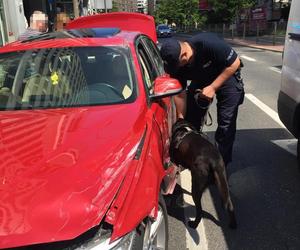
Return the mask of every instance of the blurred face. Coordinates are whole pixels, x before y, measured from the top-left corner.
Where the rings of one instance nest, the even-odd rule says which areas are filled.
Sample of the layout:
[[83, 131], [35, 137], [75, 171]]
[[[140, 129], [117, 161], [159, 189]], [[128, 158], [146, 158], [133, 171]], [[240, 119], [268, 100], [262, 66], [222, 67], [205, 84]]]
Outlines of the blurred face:
[[70, 22], [70, 18], [65, 14], [63, 13], [61, 13], [57, 15], [56, 31], [57, 30], [63, 30], [68, 23]]
[[32, 28], [37, 30], [41, 32], [46, 32], [48, 27], [47, 28], [48, 24], [48, 17], [44, 14], [33, 14], [32, 19], [31, 17], [31, 22], [33, 27]]

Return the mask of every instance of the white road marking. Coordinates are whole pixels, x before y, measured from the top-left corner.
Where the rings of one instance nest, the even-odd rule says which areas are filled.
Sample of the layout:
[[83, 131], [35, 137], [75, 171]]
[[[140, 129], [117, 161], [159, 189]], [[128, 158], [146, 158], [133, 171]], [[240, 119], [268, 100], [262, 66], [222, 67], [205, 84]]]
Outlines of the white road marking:
[[287, 139], [285, 140], [272, 140], [272, 144], [273, 143], [287, 151], [292, 154], [296, 156], [297, 156], [297, 139]]
[[[208, 244], [207, 242], [205, 230], [203, 222], [203, 217], [202, 219], [197, 228], [197, 229], [188, 228], [186, 231], [186, 243], [187, 249], [192, 250], [208, 250]], [[180, 179], [181, 187], [189, 192], [191, 192], [191, 176], [189, 170], [185, 170], [180, 173]], [[194, 203], [192, 199], [191, 195], [187, 194], [183, 194], [184, 202], [190, 204], [194, 206]], [[185, 211], [186, 225], [188, 220], [189, 220], [194, 218], [189, 217]], [[193, 239], [197, 238], [197, 236], [200, 237], [200, 242], [197, 244]]]
[[281, 70], [275, 67], [269, 67], [269, 69], [280, 74], [281, 74]]
[[285, 128], [284, 124], [281, 122], [277, 112], [276, 112], [269, 107], [253, 95], [251, 94], [245, 94], [245, 97], [248, 99], [263, 111], [268, 115], [277, 123], [282, 127]]
[[241, 59], [242, 58], [249, 61], [253, 62], [258, 61], [256, 59], [243, 55], [241, 55]]

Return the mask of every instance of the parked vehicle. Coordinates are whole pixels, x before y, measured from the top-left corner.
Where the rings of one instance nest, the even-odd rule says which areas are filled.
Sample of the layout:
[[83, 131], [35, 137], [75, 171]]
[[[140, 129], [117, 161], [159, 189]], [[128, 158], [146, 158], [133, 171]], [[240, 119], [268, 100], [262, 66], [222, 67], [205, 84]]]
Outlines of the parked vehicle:
[[45, 34], [20, 42], [13, 43], [0, 48], [0, 173], [1, 220], [0, 235], [0, 249], [26, 246], [30, 249], [166, 249], [168, 238], [168, 220], [163, 195], [172, 192], [176, 184], [177, 167], [170, 163], [168, 154], [169, 140], [172, 125], [175, 121], [175, 106], [171, 96], [177, 94], [182, 90], [179, 82], [165, 74], [159, 52], [155, 44], [157, 40], [153, 18], [142, 14], [123, 12], [81, 17], [68, 24], [67, 31]]
[[297, 149], [298, 157], [298, 164], [300, 168], [300, 98], [300, 25], [299, 27], [300, 19], [300, 1], [292, 1], [289, 18], [286, 35], [284, 53], [283, 58], [283, 62], [281, 83], [281, 87], [280, 92], [278, 98], [278, 113], [281, 120], [287, 128], [298, 140], [298, 145]]
[[164, 24], [159, 24], [161, 25], [157, 25], [156, 32], [157, 30], [157, 36], [160, 37], [171, 37], [172, 35], [172, 29], [168, 26]]

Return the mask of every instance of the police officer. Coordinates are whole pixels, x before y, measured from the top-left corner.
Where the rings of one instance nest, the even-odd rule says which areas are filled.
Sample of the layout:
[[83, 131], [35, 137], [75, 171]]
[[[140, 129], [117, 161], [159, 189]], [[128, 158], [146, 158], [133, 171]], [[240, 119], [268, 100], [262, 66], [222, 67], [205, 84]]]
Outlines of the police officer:
[[[242, 80], [240, 74], [241, 62], [236, 53], [232, 48], [215, 34], [211, 33], [201, 33], [182, 42], [174, 39], [169, 39], [161, 46], [161, 55], [165, 65], [165, 70], [173, 77], [178, 79], [186, 90], [174, 98], [177, 110], [177, 118], [184, 118], [192, 123], [195, 127], [199, 129], [202, 121], [201, 110], [196, 101], [195, 94], [199, 93], [210, 102], [216, 96], [217, 100], [217, 117], [218, 127], [215, 134], [215, 140], [226, 166], [232, 159], [232, 152], [236, 129], [236, 122], [239, 105], [243, 103], [244, 97], [244, 89]], [[187, 87], [187, 80], [191, 80], [191, 84]]]

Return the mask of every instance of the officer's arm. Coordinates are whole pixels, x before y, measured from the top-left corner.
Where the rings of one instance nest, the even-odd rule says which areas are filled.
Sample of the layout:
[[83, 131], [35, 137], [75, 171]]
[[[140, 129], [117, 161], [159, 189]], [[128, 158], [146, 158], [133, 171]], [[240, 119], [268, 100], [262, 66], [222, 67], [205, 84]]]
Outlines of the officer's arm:
[[228, 79], [236, 72], [240, 65], [240, 61], [238, 57], [235, 60], [229, 67], [225, 68], [223, 72], [211, 83], [211, 87], [216, 91], [222, 86], [224, 82]]
[[171, 75], [171, 77], [175, 78], [181, 83], [182, 87], [184, 90], [179, 94], [175, 96], [174, 95], [174, 100], [176, 108], [177, 119], [181, 118], [184, 119], [186, 112], [186, 91], [185, 91], [187, 84], [187, 80], [180, 76]]
[[223, 85], [225, 81], [231, 77], [236, 71], [239, 67], [240, 65], [240, 61], [238, 57], [237, 57], [233, 63], [229, 66], [225, 68], [221, 74], [209, 85], [203, 89], [202, 94], [206, 96], [208, 99], [212, 99], [214, 96], [217, 90]]
[[174, 97], [174, 100], [176, 108], [177, 119], [181, 118], [184, 119], [186, 112], [186, 91], [184, 91]]

